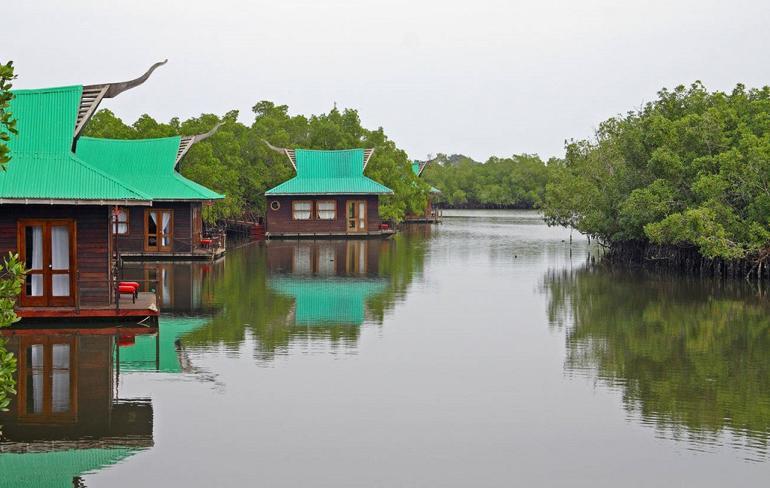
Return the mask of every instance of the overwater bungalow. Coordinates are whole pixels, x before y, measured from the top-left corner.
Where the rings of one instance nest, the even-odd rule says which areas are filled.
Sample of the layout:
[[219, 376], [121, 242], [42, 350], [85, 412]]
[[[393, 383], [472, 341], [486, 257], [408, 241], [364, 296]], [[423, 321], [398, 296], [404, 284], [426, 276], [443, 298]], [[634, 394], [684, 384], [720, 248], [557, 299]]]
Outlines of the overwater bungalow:
[[[442, 192], [436, 188], [431, 186], [425, 209], [422, 215], [418, 214], [411, 214], [406, 216], [405, 222], [410, 223], [438, 223], [441, 219], [441, 211], [433, 208], [434, 198]], [[425, 169], [431, 161], [418, 161], [416, 160], [411, 163], [412, 172], [419, 178], [421, 177]]]
[[75, 482], [84, 474], [118, 462], [153, 445], [153, 407], [150, 399], [138, 397], [124, 398], [117, 394], [118, 370], [114, 367], [118, 343], [152, 331], [146, 328], [122, 329], [120, 335], [107, 334], [102, 328], [57, 329], [53, 330], [4, 330], [0, 333], [6, 341], [6, 348], [18, 358], [15, 378], [18, 394], [13, 396], [7, 412], [0, 412], [2, 431], [0, 446], [0, 471], [4, 486], [82, 486]]
[[393, 194], [392, 190], [364, 176], [364, 172], [374, 149], [324, 150], [289, 149], [269, 146], [274, 150], [286, 156], [296, 172], [295, 177], [267, 191], [266, 234], [267, 238], [286, 237], [352, 237], [389, 236], [395, 231], [382, 220], [379, 214], [379, 196]]
[[121, 300], [112, 263], [113, 244], [110, 238], [111, 217], [114, 206], [152, 207], [151, 196], [82, 159], [74, 151], [78, 137], [102, 100], [113, 97], [144, 82], [161, 63], [156, 63], [142, 77], [126, 82], [14, 91], [10, 109], [17, 121], [17, 134], [10, 134], [9, 144], [11, 161], [0, 175], [0, 253], [17, 252], [28, 271], [17, 309], [18, 316], [43, 318], [66, 317], [156, 317], [158, 313], [154, 294], [143, 293]]
[[82, 137], [77, 144], [76, 155], [99, 170], [115, 177], [148, 196], [152, 201], [150, 206], [133, 205], [129, 202], [114, 209], [114, 244], [116, 252], [121, 260], [211, 260], [222, 256], [225, 251], [225, 236], [219, 234], [205, 233], [202, 218], [203, 206], [225, 197], [186, 178], [177, 171], [180, 162], [193, 144], [210, 136], [217, 130], [218, 126], [207, 133], [194, 136], [131, 140], [122, 140]]

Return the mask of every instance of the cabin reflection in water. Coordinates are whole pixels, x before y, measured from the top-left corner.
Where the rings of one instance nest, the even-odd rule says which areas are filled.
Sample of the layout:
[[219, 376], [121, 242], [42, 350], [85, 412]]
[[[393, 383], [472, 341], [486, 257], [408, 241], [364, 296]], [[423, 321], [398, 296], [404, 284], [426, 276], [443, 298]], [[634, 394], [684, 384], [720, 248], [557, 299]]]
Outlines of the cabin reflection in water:
[[267, 258], [268, 270], [271, 274], [284, 273], [296, 275], [337, 276], [366, 275], [378, 275], [381, 251], [388, 248], [390, 242], [379, 240], [358, 240], [356, 241], [272, 241], [267, 244]]
[[209, 314], [215, 311], [213, 292], [213, 284], [223, 273], [226, 260], [219, 260], [214, 262], [179, 263], [165, 262], [123, 263], [123, 276], [125, 281], [138, 281], [141, 285], [141, 291], [153, 292], [157, 290], [158, 302], [163, 313], [191, 315], [198, 314]]
[[[69, 486], [78, 482], [80, 476], [116, 463], [142, 450], [153, 446], [153, 408], [150, 400], [142, 398], [120, 398], [117, 392], [118, 375], [114, 361], [119, 336], [102, 334], [96, 329], [62, 329], [55, 332], [48, 330], [38, 335], [35, 330], [3, 330], [7, 349], [17, 357], [17, 395], [13, 398], [8, 411], [0, 413], [1, 436], [0, 441], [0, 475], [7, 486], [24, 487]], [[132, 329], [130, 336], [141, 331]]]

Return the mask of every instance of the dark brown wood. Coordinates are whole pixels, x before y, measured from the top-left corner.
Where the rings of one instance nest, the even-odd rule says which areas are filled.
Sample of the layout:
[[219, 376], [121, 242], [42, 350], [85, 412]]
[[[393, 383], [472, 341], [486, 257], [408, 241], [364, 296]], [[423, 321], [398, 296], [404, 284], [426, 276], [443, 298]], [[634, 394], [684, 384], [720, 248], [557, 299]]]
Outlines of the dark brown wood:
[[[151, 207], [141, 206], [129, 206], [129, 234], [118, 236], [117, 243], [119, 251], [122, 255], [135, 255], [147, 252], [154, 253], [192, 253], [196, 247], [193, 231], [193, 206], [201, 206], [201, 202], [158, 202]], [[172, 244], [171, 248], [148, 251], [145, 246], [146, 240], [146, 211], [151, 208], [156, 209], [166, 209], [172, 211]]]
[[[348, 200], [366, 201], [366, 231], [362, 234], [380, 234], [380, 225], [382, 221], [379, 215], [379, 203], [377, 195], [328, 195], [302, 196], [280, 196], [268, 197], [268, 203], [266, 213], [266, 231], [270, 236], [293, 235], [312, 235], [316, 234], [344, 236], [347, 232], [347, 211], [346, 204]], [[292, 204], [293, 200], [302, 201], [336, 201], [336, 218], [332, 220], [317, 219], [315, 211], [311, 212], [311, 220], [293, 220], [292, 215]], [[277, 202], [278, 209], [274, 211], [272, 202]], [[312, 208], [316, 208], [315, 202]]]
[[136, 317], [157, 317], [159, 312], [154, 293], [144, 293], [140, 292], [135, 303], [125, 298], [121, 300], [119, 309], [113, 304], [94, 305], [86, 306], [81, 305], [80, 310], [73, 307], [18, 307], [16, 311], [17, 315], [23, 318], [109, 318]]
[[[77, 394], [78, 374], [76, 362], [77, 352], [77, 345], [74, 336], [46, 336], [38, 335], [20, 337], [19, 360], [22, 365], [29, 365], [32, 361], [28, 356], [30, 347], [37, 344], [43, 348], [43, 366], [38, 372], [43, 383], [42, 412], [29, 412], [27, 407], [30, 400], [27, 396], [28, 389], [27, 384], [30, 378], [28, 374], [19, 375], [19, 383], [17, 405], [17, 413], [19, 420], [38, 423], [74, 422], [77, 418], [78, 410]], [[52, 408], [52, 385], [54, 374], [52, 351], [55, 344], [65, 344], [69, 346], [69, 363], [66, 369], [69, 373], [69, 404], [67, 410], [63, 412], [54, 412]]]
[[[71, 285], [70, 290], [79, 303], [84, 306], [109, 304], [111, 295], [109, 283], [110, 262], [109, 245], [110, 210], [107, 206], [85, 205], [25, 205], [9, 204], [0, 206], [0, 254], [23, 252], [19, 220], [35, 221], [71, 221], [74, 227], [71, 236], [72, 241], [70, 247]], [[67, 300], [67, 306], [74, 305], [73, 301]], [[45, 307], [44, 303], [37, 304]]]

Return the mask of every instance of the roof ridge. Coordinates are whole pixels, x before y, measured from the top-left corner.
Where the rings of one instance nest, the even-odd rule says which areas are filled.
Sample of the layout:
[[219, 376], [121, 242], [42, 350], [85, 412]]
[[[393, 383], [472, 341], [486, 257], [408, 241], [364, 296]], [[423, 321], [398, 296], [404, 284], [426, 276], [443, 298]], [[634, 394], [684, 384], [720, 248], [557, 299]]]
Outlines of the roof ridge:
[[292, 149], [296, 151], [298, 150], [312, 152], [345, 152], [360, 151], [364, 151], [368, 148], [359, 148], [337, 149], [311, 149], [297, 148]]
[[180, 140], [185, 136], [176, 135], [174, 136], [152, 138], [123, 139], [104, 138], [100, 137], [81, 136], [79, 139], [94, 141], [101, 141], [115, 143], [128, 143], [149, 142], [153, 142], [170, 140], [176, 138]]
[[53, 87], [36, 88], [28, 89], [15, 89], [10, 92], [14, 95], [19, 95], [32, 94], [45, 93], [66, 91], [78, 88], [82, 89], [84, 85], [80, 84], [76, 84], [72, 85], [68, 85]]

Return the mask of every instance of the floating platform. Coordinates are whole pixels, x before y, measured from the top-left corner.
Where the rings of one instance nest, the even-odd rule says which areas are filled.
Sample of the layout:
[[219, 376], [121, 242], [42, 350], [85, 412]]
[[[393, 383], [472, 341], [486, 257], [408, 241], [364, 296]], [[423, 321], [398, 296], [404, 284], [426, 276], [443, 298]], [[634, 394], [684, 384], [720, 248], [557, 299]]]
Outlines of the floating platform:
[[118, 307], [114, 304], [96, 305], [73, 307], [16, 307], [16, 314], [23, 319], [112, 319], [123, 320], [148, 318], [154, 318], [160, 316], [155, 293], [149, 292], [139, 292], [135, 302], [130, 299], [122, 297]]
[[402, 222], [405, 224], [426, 224], [441, 223], [442, 220], [441, 217], [435, 216], [426, 216], [428, 217], [422, 216], [424, 217], [408, 217]]
[[349, 239], [386, 238], [394, 235], [396, 231], [392, 229], [382, 229], [384, 230], [373, 231], [362, 233], [332, 232], [304, 233], [290, 233], [286, 232], [282, 233], [266, 233], [266, 237], [269, 239], [322, 239], [326, 238], [331, 239], [338, 239], [342, 238]]
[[143, 252], [121, 251], [120, 256], [123, 261], [137, 262], [138, 261], [214, 261], [224, 256], [226, 249], [222, 247], [207, 249], [199, 249], [189, 252]]

